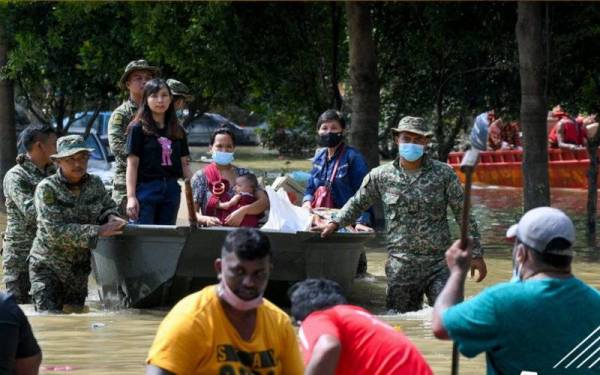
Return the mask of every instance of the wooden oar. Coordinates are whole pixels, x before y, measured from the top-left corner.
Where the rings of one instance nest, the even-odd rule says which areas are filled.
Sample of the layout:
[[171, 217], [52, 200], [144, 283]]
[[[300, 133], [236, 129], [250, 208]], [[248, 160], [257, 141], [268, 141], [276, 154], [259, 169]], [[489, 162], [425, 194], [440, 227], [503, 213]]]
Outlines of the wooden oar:
[[185, 195], [188, 213], [188, 218], [191, 230], [198, 228], [198, 224], [196, 215], [194, 207], [193, 197], [191, 183], [189, 179], [185, 179], [184, 182]]
[[[468, 231], [469, 219], [470, 203], [472, 179], [472, 174], [478, 161], [479, 155], [479, 150], [472, 148], [464, 153], [460, 168], [465, 175], [465, 184], [463, 206], [461, 222], [461, 233], [460, 231], [461, 248], [464, 249], [468, 246]], [[453, 342], [452, 353], [452, 367], [451, 371], [452, 375], [458, 375], [459, 355], [457, 346], [455, 342]]]

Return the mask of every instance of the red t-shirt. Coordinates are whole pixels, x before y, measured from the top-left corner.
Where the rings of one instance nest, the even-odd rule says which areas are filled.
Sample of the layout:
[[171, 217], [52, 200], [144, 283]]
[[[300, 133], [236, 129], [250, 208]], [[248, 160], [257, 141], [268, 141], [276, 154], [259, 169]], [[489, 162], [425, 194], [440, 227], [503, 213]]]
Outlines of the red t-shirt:
[[339, 375], [364, 374], [373, 374], [390, 375], [394, 374], [427, 375], [434, 374], [416, 347], [402, 334], [389, 325], [381, 321], [360, 307], [348, 305], [339, 305], [328, 309], [311, 313], [302, 323], [299, 333], [305, 364], [309, 363], [314, 348], [320, 336], [326, 334], [337, 337], [341, 343], [342, 349], [336, 372]]

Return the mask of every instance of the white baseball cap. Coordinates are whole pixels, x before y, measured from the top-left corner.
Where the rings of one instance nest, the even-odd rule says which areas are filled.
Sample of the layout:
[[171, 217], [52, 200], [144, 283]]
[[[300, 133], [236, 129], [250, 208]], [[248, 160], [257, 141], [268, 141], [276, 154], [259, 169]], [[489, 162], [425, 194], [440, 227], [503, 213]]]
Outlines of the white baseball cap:
[[[575, 229], [572, 221], [565, 213], [558, 209], [550, 207], [539, 207], [530, 210], [521, 217], [520, 221], [509, 228], [506, 234], [507, 238], [516, 238], [530, 248], [535, 250], [540, 253], [553, 254], [567, 256], [573, 256], [574, 254], [572, 247], [575, 241]], [[556, 238], [562, 238], [568, 241], [570, 245], [569, 248], [563, 250], [553, 249], [546, 249], [548, 244]]]

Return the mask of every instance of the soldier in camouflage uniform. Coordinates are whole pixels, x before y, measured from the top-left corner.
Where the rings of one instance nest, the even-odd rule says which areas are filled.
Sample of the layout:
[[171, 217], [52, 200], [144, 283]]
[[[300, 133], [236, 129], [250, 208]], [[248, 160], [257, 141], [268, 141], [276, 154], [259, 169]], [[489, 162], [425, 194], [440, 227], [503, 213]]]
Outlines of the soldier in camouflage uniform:
[[[373, 169], [364, 179], [360, 188], [335, 217], [323, 229], [322, 237], [326, 237], [338, 228], [351, 224], [366, 209], [378, 200], [382, 200], [386, 225], [388, 258], [385, 268], [388, 284], [386, 303], [388, 308], [400, 312], [415, 311], [422, 308], [423, 294], [427, 296], [429, 305], [433, 305], [449, 276], [444, 256], [446, 250], [451, 244], [449, 225], [447, 218], [447, 205], [451, 207], [457, 221], [461, 218], [463, 199], [463, 190], [458, 178], [451, 167], [424, 154], [424, 149], [431, 135], [423, 119], [414, 117], [404, 117], [394, 131], [395, 139], [399, 146], [400, 157], [392, 162]], [[476, 222], [470, 217], [470, 233], [474, 242], [473, 268], [479, 271], [479, 281], [485, 277], [486, 270]]]
[[17, 156], [17, 164], [6, 173], [3, 182], [3, 187], [6, 200], [7, 222], [3, 245], [3, 260], [4, 282], [7, 293], [13, 294], [17, 302], [21, 304], [30, 302], [29, 291], [30, 287], [27, 260], [36, 231], [36, 215], [34, 203], [34, 192], [37, 185], [43, 178], [55, 173], [56, 169], [50, 158], [56, 151], [56, 134], [52, 127], [47, 125], [31, 125], [22, 131], [20, 141], [28, 152]]
[[185, 117], [183, 112], [185, 108], [187, 103], [193, 101], [194, 98], [189, 89], [186, 85], [179, 81], [174, 79], [167, 79], [166, 83], [171, 91], [172, 94], [177, 117], [180, 125], [183, 126], [184, 124]]
[[120, 234], [126, 222], [118, 216], [116, 205], [104, 187], [100, 178], [94, 175], [87, 174], [87, 163], [92, 149], [86, 149], [84, 139], [77, 135], [61, 137], [58, 141], [58, 153], [51, 156], [58, 163], [58, 171], [40, 183], [35, 192], [35, 205], [37, 213], [37, 231], [30, 254], [29, 263], [29, 272], [31, 283], [31, 294], [36, 310], [61, 312], [67, 305], [77, 309], [83, 307], [87, 293], [88, 276], [91, 270], [90, 261], [90, 250], [95, 247], [98, 237], [105, 237]]
[[109, 121], [108, 128], [108, 134], [109, 146], [112, 152], [115, 156], [115, 175], [113, 181], [112, 197], [116, 203], [121, 214], [125, 215], [126, 195], [126, 173], [127, 159], [126, 140], [127, 142], [126, 131], [127, 127], [135, 115], [142, 100], [144, 87], [146, 82], [156, 77], [159, 73], [159, 68], [148, 64], [146, 60], [136, 60], [130, 62], [126, 67], [124, 72], [119, 82], [120, 88], [128, 91], [129, 97], [118, 107], [113, 112]]

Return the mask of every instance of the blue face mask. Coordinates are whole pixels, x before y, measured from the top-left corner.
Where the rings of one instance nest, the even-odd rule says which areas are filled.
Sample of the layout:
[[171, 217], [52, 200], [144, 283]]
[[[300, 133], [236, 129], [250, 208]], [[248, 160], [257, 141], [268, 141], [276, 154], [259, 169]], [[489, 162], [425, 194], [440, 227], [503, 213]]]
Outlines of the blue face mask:
[[219, 165], [228, 165], [232, 163], [234, 159], [234, 153], [223, 152], [219, 151], [213, 151], [212, 154], [212, 158], [215, 163]]
[[417, 160], [423, 156], [424, 150], [424, 146], [419, 144], [407, 143], [399, 143], [399, 155], [404, 159], [408, 161], [413, 162]]

